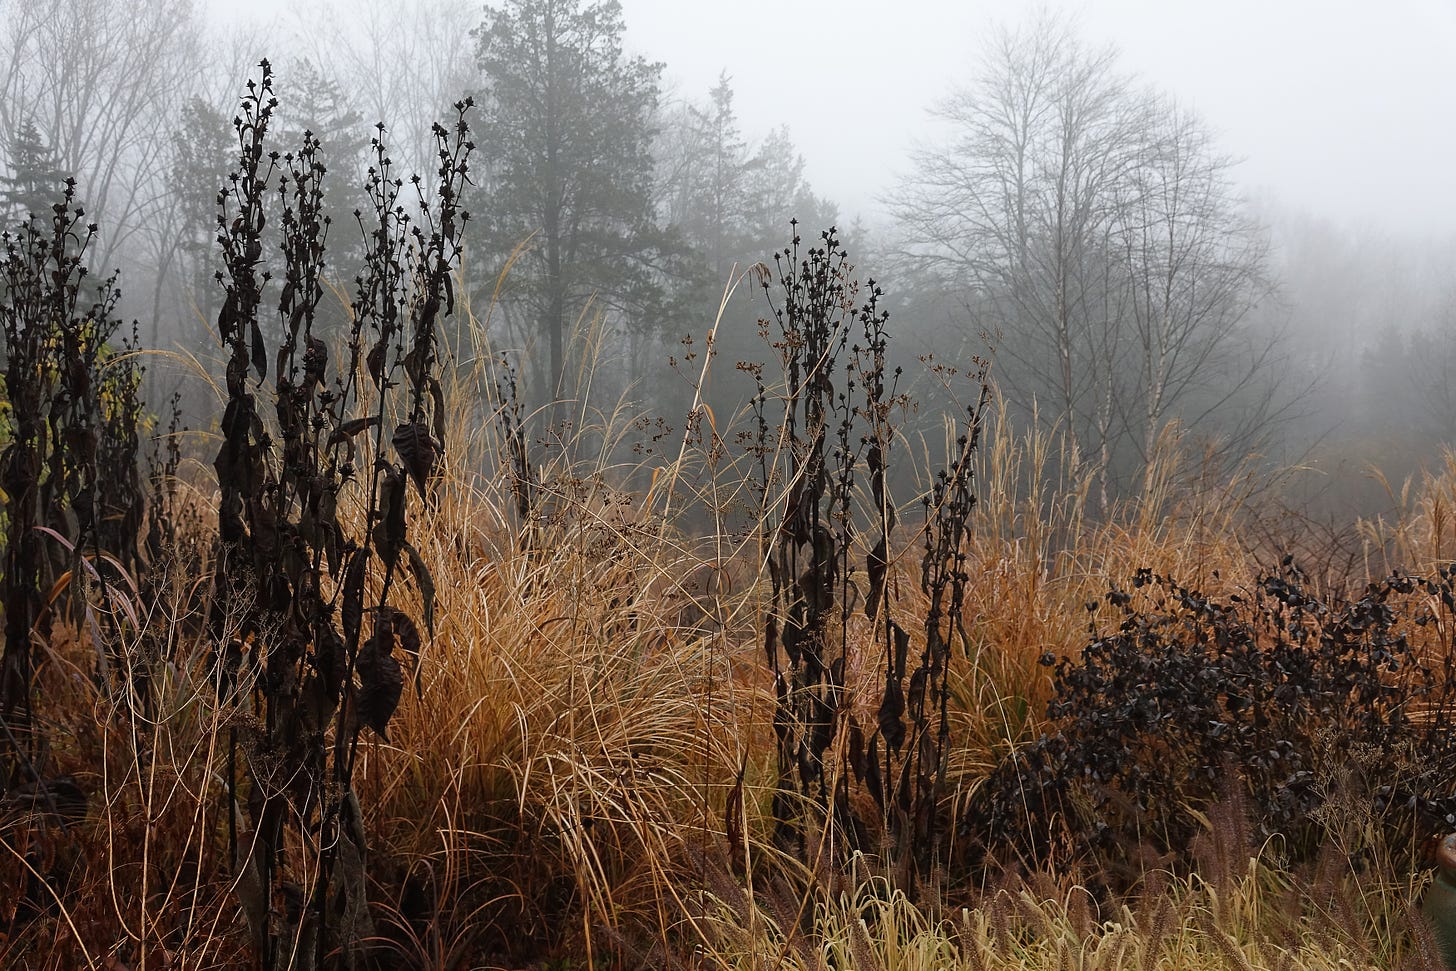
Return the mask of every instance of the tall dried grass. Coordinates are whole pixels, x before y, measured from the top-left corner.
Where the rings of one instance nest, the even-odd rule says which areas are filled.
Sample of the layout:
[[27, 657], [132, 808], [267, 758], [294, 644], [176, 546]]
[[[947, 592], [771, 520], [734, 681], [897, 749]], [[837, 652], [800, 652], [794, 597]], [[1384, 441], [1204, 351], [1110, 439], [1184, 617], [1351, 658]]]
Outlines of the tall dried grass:
[[[755, 634], [768, 586], [752, 530], [729, 531], [727, 518], [746, 508], [742, 470], [725, 450], [733, 425], [695, 401], [691, 432], [652, 459], [623, 446], [635, 417], [626, 398], [603, 413], [578, 405], [570, 427], [536, 455], [533, 515], [522, 521], [503, 425], [484, 320], [471, 317], [453, 393], [439, 498], [409, 525], [435, 586], [436, 635], [421, 654], [388, 738], [362, 741], [355, 773], [368, 838], [377, 963], [401, 968], [514, 967], [550, 956], [586, 966], [689, 966], [734, 968], [1323, 968], [1422, 961], [1430, 941], [1406, 913], [1420, 882], [1331, 870], [1322, 904], [1301, 880], [1257, 859], [1226, 881], [1152, 880], [1142, 902], [1099, 913], [1073, 879], [1013, 881], [976, 899], [954, 898], [955, 874], [941, 874], [936, 892], [912, 905], [870, 855], [843, 872], [794, 860], [772, 846], [775, 775], [771, 687]], [[21, 967], [236, 967], [248, 939], [232, 887], [218, 739], [241, 709], [216, 697], [199, 619], [207, 608], [194, 576], [177, 573], [158, 602], [139, 606], [167, 647], [147, 705], [125, 705], [93, 679], [79, 640], [50, 644], [43, 669], [54, 760], [91, 799], [85, 816], [65, 820], [5, 807], [0, 864], [9, 886], [39, 879], [52, 905], [10, 925], [0, 964]], [[1208, 592], [1237, 589], [1256, 571], [1238, 532], [1250, 480], [1240, 473], [1210, 485], [1170, 429], [1137, 501], [1104, 511], [1055, 435], [991, 421], [977, 472], [979, 502], [966, 540], [973, 578], [965, 603], [972, 650], [954, 662], [949, 798], [959, 805], [1001, 756], [1039, 731], [1049, 686], [1041, 654], [1074, 654], [1087, 632], [1083, 605], [1142, 567], [1196, 581]], [[878, 676], [869, 629], [852, 629], [847, 685], [854, 710], [872, 718]], [[1434, 531], [1449, 529], [1450, 486], [1433, 479], [1421, 516], [1402, 534], [1413, 549], [1432, 548]], [[892, 581], [906, 613], [919, 609], [915, 523], [907, 513]], [[418, 613], [420, 590], [403, 590], [400, 605]], [[690, 507], [701, 517], [690, 531], [677, 514]]]

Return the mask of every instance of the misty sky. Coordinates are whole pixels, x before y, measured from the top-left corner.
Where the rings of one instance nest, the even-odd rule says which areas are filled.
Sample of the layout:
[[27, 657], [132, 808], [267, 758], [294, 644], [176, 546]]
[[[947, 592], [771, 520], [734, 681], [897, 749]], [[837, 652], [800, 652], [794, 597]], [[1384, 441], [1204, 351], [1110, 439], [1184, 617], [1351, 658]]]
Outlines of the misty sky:
[[[1074, 14], [1086, 41], [1116, 44], [1126, 67], [1196, 108], [1221, 134], [1224, 150], [1244, 159], [1239, 175], [1249, 188], [1322, 215], [1397, 230], [1456, 235], [1456, 0], [1084, 0], [1047, 3], [1046, 8]], [[741, 116], [751, 124], [787, 123], [806, 156], [812, 181], [849, 213], [870, 210], [904, 164], [904, 146], [925, 133], [926, 108], [976, 70], [975, 53], [989, 23], [1016, 23], [1039, 8], [1016, 0], [739, 0], [714, 6], [682, 0], [623, 0], [630, 40], [641, 51], [663, 60], [685, 94], [706, 91], [722, 68], [732, 74]]]
[[[837, 202], [846, 218], [859, 214], [873, 222], [913, 140], [932, 136], [926, 109], [975, 72], [978, 47], [990, 24], [1020, 22], [1044, 8], [1074, 16], [1084, 41], [1118, 46], [1124, 67], [1197, 109], [1218, 133], [1223, 150], [1242, 159], [1238, 177], [1251, 194], [1368, 229], [1456, 236], [1456, 0], [1048, 0], [1044, 5], [1018, 0], [622, 0], [631, 50], [666, 63], [666, 79], [679, 95], [702, 99], [724, 69], [731, 75], [744, 132], [756, 136], [781, 123], [789, 126], [817, 190]], [[284, 0], [261, 0], [252, 9], [283, 12]]]

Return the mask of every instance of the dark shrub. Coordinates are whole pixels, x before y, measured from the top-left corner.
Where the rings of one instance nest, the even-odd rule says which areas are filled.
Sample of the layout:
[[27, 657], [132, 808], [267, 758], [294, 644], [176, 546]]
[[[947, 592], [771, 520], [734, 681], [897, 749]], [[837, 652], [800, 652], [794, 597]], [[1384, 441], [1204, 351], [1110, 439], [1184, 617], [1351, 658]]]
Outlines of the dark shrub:
[[1444, 569], [1431, 580], [1397, 575], [1371, 585], [1352, 603], [1319, 597], [1301, 587], [1302, 574], [1286, 566], [1284, 573], [1259, 579], [1251, 595], [1215, 599], [1145, 570], [1134, 576], [1131, 590], [1114, 589], [1088, 611], [1110, 606], [1121, 620], [1111, 632], [1098, 630], [1079, 658], [1042, 657], [1054, 671], [1054, 696], [1047, 713], [1055, 728], [1004, 761], [987, 780], [962, 820], [961, 833], [978, 858], [1010, 856], [1037, 867], [1080, 860], [1100, 867], [1114, 884], [1137, 878], [1136, 860], [1151, 853], [1185, 868], [1212, 806], [1232, 789], [1246, 797], [1253, 839], [1273, 838], [1292, 863], [1311, 858], [1332, 832], [1331, 800], [1363, 803], [1388, 835], [1387, 846], [1414, 847], [1438, 829], [1455, 823], [1456, 750], [1447, 727], [1453, 701], [1450, 662], [1453, 571]]

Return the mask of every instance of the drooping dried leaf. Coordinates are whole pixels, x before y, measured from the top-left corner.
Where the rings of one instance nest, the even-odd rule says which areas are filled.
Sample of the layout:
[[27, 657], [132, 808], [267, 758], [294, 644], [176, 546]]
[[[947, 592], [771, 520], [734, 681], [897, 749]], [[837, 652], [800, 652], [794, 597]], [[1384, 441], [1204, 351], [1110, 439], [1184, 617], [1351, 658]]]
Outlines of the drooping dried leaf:
[[406, 373], [412, 387], [419, 388], [423, 373], [425, 356], [422, 352], [422, 345], [416, 344], [406, 356], [403, 361]]
[[927, 668], [923, 665], [918, 665], [912, 673], [908, 693], [909, 703], [918, 710], [925, 704], [929, 673]]
[[373, 535], [375, 544], [387, 566], [392, 569], [395, 565], [405, 540], [405, 491], [403, 477], [397, 468], [389, 466], [380, 485], [379, 504], [381, 518], [374, 528]]
[[325, 729], [338, 706], [340, 697], [337, 691], [331, 691], [326, 679], [319, 675], [310, 675], [304, 681], [301, 688], [298, 715], [307, 733], [321, 732]]
[[879, 745], [880, 735], [871, 735], [866, 758], [866, 770], [865, 783], [868, 790], [883, 814], [885, 807], [885, 794], [883, 777], [880, 765]]
[[426, 484], [433, 475], [438, 461], [440, 448], [423, 421], [412, 421], [399, 424], [392, 437], [392, 444], [421, 496], [425, 495]]
[[373, 730], [382, 738], [388, 742], [387, 725], [397, 708], [403, 692], [403, 679], [401, 666], [391, 653], [393, 637], [387, 619], [376, 625], [374, 634], [359, 655], [357, 664], [360, 686], [357, 707], [359, 721]]
[[347, 673], [348, 661], [345, 643], [329, 622], [320, 625], [315, 637], [314, 662], [321, 684], [326, 694], [332, 697], [332, 704], [336, 705]]
[[237, 327], [238, 307], [237, 294], [235, 290], [229, 289], [218, 318], [220, 336], [225, 344], [231, 342]]
[[746, 870], [746, 849], [744, 845], [744, 831], [742, 818], [744, 801], [744, 779], [746, 772], [746, 761], [740, 765], [734, 785], [729, 792], [724, 811], [724, 832], [728, 848], [730, 863], [735, 874], [743, 874]]
[[892, 633], [894, 644], [893, 662], [895, 679], [900, 679], [904, 677], [910, 640], [908, 632], [897, 623], [892, 623]]
[[364, 586], [370, 550], [366, 547], [355, 552], [351, 558], [344, 582], [341, 607], [345, 642], [349, 645], [358, 645], [363, 614]]
[[330, 437], [329, 444], [333, 445], [350, 438], [378, 424], [379, 420], [378, 416], [370, 416], [368, 417], [351, 419], [340, 424], [333, 432]]
[[256, 319], [250, 320], [251, 343], [251, 362], [260, 379], [267, 378], [267, 351], [265, 342]]
[[382, 388], [384, 379], [384, 372], [387, 350], [387, 342], [382, 337], [371, 349], [366, 358], [366, 366], [372, 380], [377, 388]]
[[421, 594], [423, 617], [430, 637], [434, 638], [434, 625], [436, 590], [432, 575], [420, 554], [414, 546], [406, 541], [403, 546], [409, 558], [414, 578]]
[[433, 428], [436, 441], [440, 444], [440, 449], [443, 453], [443, 444], [446, 438], [445, 433], [445, 416], [446, 412], [442, 387], [439, 381], [435, 376], [431, 375], [428, 380], [428, 385], [433, 405]]
[[792, 665], [797, 667], [802, 653], [802, 647], [807, 635], [802, 626], [797, 619], [791, 616], [784, 624], [781, 634], [781, 643]]
[[409, 615], [397, 609], [391, 608], [391, 615], [389, 624], [399, 646], [410, 658], [417, 668], [422, 644], [422, 640], [418, 627]]
[[309, 334], [304, 359], [305, 387], [311, 390], [313, 386], [325, 384], [328, 361], [328, 349], [326, 344], [322, 341]]
[[326, 482], [321, 485], [317, 505], [317, 519], [328, 564], [328, 568], [330, 576], [338, 576], [344, 549], [342, 541], [342, 530], [337, 519], [337, 499], [336, 486], [332, 483]]
[[368, 967], [361, 956], [368, 951], [368, 942], [376, 940], [376, 929], [369, 911], [366, 888], [368, 879], [366, 844], [362, 829], [357, 823], [357, 798], [351, 790], [345, 810], [346, 824], [340, 827], [338, 846], [338, 871], [335, 878], [338, 885], [335, 897], [336, 933], [345, 953], [344, 967]]
[[418, 627], [410, 616], [395, 608], [388, 608], [391, 614], [389, 623], [398, 644], [409, 657], [412, 667], [417, 696], [422, 696], [422, 688], [420, 658], [422, 646], [422, 639]]
[[905, 725], [902, 717], [905, 710], [905, 701], [902, 687], [898, 679], [892, 679], [887, 683], [878, 712], [878, 723], [880, 736], [884, 738], [891, 751], [898, 752], [903, 744], [905, 737]]
[[426, 298], [421, 309], [418, 329], [421, 334], [427, 335], [433, 330], [440, 306], [438, 296], [432, 293]]
[[865, 601], [864, 610], [866, 617], [873, 622], [878, 616], [885, 587], [885, 582], [888, 568], [887, 543], [885, 536], [881, 536], [875, 546], [866, 556], [867, 571], [869, 582], [869, 591]]

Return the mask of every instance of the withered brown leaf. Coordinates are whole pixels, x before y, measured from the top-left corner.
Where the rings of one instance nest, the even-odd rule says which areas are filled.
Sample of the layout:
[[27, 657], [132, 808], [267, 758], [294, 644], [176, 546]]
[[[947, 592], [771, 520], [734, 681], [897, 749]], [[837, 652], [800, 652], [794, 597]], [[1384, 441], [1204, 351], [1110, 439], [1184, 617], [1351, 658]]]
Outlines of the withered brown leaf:
[[388, 742], [387, 725], [397, 708], [403, 692], [403, 679], [401, 666], [391, 653], [393, 637], [389, 620], [381, 617], [377, 623], [373, 635], [360, 653], [357, 662], [360, 685], [357, 707], [359, 721], [372, 729], [382, 738]]
[[432, 437], [428, 428], [422, 421], [411, 421], [398, 424], [392, 438], [392, 444], [420, 494], [424, 496], [427, 482], [434, 473], [438, 461], [440, 449], [439, 443]]

